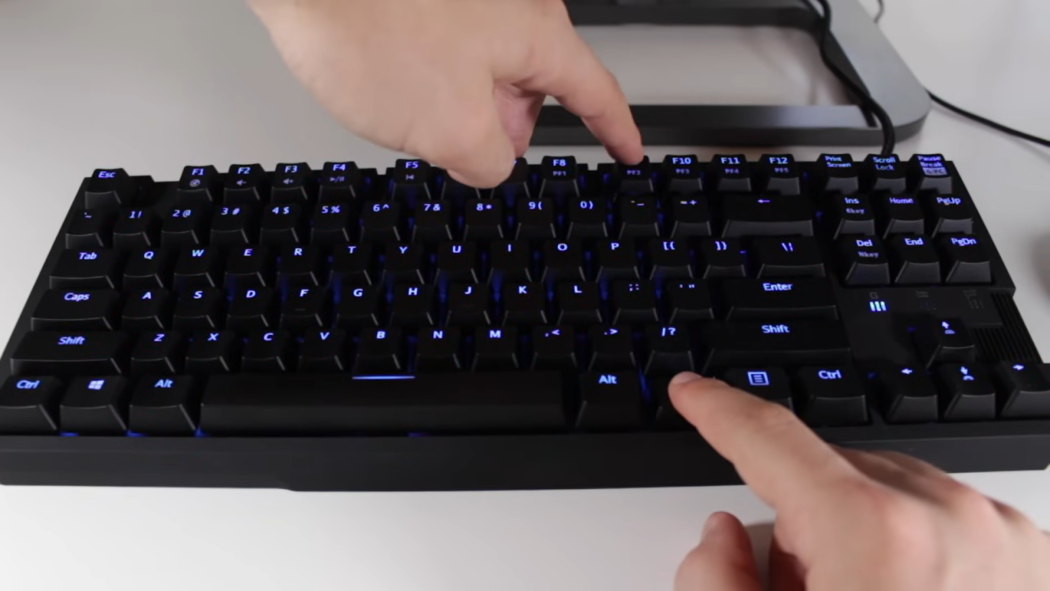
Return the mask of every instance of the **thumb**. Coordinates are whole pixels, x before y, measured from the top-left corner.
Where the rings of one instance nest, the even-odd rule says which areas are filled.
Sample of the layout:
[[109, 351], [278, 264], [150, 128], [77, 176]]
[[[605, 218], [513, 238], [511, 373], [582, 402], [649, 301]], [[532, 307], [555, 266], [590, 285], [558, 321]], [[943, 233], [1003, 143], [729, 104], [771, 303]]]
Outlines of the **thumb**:
[[761, 586], [748, 535], [740, 521], [729, 513], [719, 512], [711, 515], [706, 522], [700, 544], [686, 556], [677, 573], [675, 583], [675, 591], [761, 591]]
[[491, 188], [503, 182], [510, 176], [515, 162], [516, 152], [511, 140], [503, 126], [497, 106], [490, 91], [487, 97], [473, 103], [470, 108], [455, 109], [458, 115], [452, 115], [431, 131], [434, 135], [416, 151], [420, 157], [438, 166], [445, 168], [454, 179], [469, 186], [480, 188]]

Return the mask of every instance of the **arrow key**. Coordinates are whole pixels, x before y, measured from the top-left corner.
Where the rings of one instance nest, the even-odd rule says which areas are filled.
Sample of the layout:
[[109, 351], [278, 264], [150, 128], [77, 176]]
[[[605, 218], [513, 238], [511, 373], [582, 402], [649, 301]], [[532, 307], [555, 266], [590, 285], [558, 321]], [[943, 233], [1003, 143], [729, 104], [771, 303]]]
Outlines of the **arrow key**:
[[933, 319], [917, 328], [915, 335], [915, 340], [921, 361], [928, 367], [934, 364], [952, 361], [959, 362], [973, 362], [975, 357], [975, 345], [965, 325], [958, 319]]
[[996, 391], [988, 373], [983, 367], [976, 365], [951, 363], [938, 367], [937, 376], [941, 388], [940, 397], [940, 406], [943, 418], [947, 421], [960, 421], [993, 420], [996, 415]]

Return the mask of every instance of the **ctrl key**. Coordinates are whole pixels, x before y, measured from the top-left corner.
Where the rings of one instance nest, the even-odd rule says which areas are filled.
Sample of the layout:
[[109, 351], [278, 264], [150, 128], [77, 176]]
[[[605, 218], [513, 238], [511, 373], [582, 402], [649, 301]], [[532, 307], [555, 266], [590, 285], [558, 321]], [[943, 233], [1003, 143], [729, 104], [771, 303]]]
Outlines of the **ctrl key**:
[[140, 380], [132, 395], [129, 411], [130, 431], [150, 435], [191, 435], [195, 433], [199, 417], [200, 403], [200, 393], [193, 378], [182, 376], [146, 376]]
[[57, 430], [57, 408], [62, 392], [62, 383], [57, 377], [9, 377], [0, 389], [0, 434], [54, 434]]
[[835, 367], [806, 367], [799, 370], [797, 377], [803, 396], [803, 419], [812, 426], [837, 426], [863, 424], [868, 422], [867, 401], [864, 387], [852, 368], [839, 366]]

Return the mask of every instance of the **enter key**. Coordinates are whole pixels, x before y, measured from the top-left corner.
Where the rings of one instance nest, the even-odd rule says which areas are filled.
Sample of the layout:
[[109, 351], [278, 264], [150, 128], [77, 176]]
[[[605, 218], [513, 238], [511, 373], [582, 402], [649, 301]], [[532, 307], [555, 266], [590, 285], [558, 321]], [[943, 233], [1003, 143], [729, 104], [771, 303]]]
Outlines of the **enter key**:
[[735, 320], [744, 319], [764, 319], [807, 318], [838, 319], [838, 313], [833, 293], [830, 285], [825, 279], [807, 278], [801, 278], [783, 281], [770, 281], [750, 279], [726, 280], [721, 288], [727, 308], [727, 319]]

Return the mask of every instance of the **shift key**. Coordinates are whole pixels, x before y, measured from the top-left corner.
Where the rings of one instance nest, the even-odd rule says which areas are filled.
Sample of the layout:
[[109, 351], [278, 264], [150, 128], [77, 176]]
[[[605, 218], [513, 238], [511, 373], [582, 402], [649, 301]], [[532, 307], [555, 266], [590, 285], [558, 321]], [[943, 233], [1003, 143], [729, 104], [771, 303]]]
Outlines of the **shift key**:
[[711, 322], [704, 325], [701, 331], [701, 339], [705, 349], [702, 373], [719, 371], [730, 367], [756, 365], [774, 366], [843, 363], [849, 362], [851, 352], [846, 333], [841, 323], [832, 321], [806, 320], [788, 320], [780, 322], [769, 321], [765, 322]]
[[126, 359], [129, 341], [128, 335], [117, 332], [32, 332], [25, 335], [11, 358], [12, 372], [17, 375], [120, 375], [126, 373], [127, 364]]

